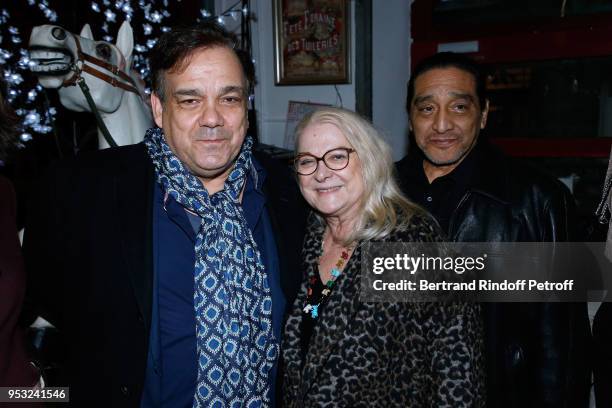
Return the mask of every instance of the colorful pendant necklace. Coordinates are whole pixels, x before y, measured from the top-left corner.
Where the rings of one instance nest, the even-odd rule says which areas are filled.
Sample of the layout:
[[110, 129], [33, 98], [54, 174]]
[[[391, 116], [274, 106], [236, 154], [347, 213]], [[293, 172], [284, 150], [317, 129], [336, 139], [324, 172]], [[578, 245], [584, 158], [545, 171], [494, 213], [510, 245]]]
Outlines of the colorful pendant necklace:
[[[341, 256], [331, 270], [331, 274], [330, 278], [324, 286], [318, 301], [315, 305], [314, 296], [314, 288], [319, 278], [316, 275], [310, 278], [307, 293], [306, 305], [303, 309], [304, 313], [308, 314], [311, 318], [316, 319], [319, 314], [319, 306], [324, 303], [330, 295], [332, 290], [333, 289], [338, 278], [341, 274], [342, 268], [347, 261], [349, 257], [350, 248], [346, 248], [342, 250]], [[322, 248], [324, 244], [323, 240], [322, 244]]]

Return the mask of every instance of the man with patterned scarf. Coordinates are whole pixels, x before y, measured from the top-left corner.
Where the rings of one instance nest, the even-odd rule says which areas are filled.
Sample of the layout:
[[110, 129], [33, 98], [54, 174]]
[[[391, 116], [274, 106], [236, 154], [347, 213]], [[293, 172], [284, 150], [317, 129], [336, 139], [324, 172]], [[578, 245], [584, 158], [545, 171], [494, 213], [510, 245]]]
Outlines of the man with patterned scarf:
[[[255, 160], [252, 138], [248, 137], [247, 101], [253, 78], [239, 51], [234, 50], [235, 39], [214, 22], [176, 28], [161, 37], [150, 55], [153, 80], [152, 106], [156, 127], [148, 130], [143, 143], [82, 155], [70, 163], [60, 165], [42, 185], [40, 197], [35, 200], [25, 242], [26, 260], [40, 313], [63, 331], [67, 345], [64, 385], [71, 385], [71, 400], [76, 406], [273, 407], [280, 331], [286, 303], [291, 301], [299, 276], [292, 280], [301, 244], [299, 203], [286, 167], [269, 160]], [[59, 290], [61, 300], [48, 294]]]

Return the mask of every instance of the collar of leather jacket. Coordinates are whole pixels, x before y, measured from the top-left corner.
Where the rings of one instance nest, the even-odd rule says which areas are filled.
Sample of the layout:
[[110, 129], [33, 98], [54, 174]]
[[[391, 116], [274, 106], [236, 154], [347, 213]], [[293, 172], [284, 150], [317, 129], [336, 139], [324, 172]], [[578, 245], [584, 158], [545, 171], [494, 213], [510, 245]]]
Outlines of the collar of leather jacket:
[[509, 169], [510, 164], [508, 158], [495, 147], [486, 142], [481, 139], [469, 154], [474, 162], [475, 168], [474, 175], [468, 191], [486, 196], [503, 204], [508, 204], [510, 200], [510, 178], [512, 173]]

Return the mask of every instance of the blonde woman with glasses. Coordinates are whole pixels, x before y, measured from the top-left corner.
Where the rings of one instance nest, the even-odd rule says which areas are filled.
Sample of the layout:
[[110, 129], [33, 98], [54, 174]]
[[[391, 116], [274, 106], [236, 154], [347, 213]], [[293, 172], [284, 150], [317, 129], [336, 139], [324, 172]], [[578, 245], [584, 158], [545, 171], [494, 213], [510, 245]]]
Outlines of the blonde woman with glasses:
[[482, 339], [479, 307], [474, 304], [458, 303], [360, 302], [361, 251], [364, 243], [370, 241], [409, 242], [441, 242], [439, 229], [432, 218], [402, 196], [394, 180], [390, 150], [370, 123], [353, 112], [336, 108], [322, 108], [305, 117], [296, 130], [296, 152], [294, 167], [302, 194], [312, 208], [302, 254], [304, 281], [285, 325], [282, 352], [284, 369], [282, 394], [286, 407], [340, 406], [345, 407], [471, 407], [484, 405], [483, 382]]

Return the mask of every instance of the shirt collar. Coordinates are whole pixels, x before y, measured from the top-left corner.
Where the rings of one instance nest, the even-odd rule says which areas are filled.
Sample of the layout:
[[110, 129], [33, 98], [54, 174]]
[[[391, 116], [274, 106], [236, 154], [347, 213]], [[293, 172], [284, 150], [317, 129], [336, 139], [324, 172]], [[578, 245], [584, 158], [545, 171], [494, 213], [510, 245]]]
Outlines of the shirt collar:
[[[478, 184], [478, 165], [482, 152], [481, 143], [477, 143], [474, 147], [465, 157], [459, 165], [449, 173], [434, 180], [434, 182], [440, 182], [451, 181], [455, 184], [464, 185], [466, 189], [474, 185]], [[426, 158], [424, 154], [420, 148], [415, 147], [409, 161], [409, 165], [413, 175], [417, 176], [417, 181], [425, 186], [430, 185], [423, 167], [423, 163]]]

